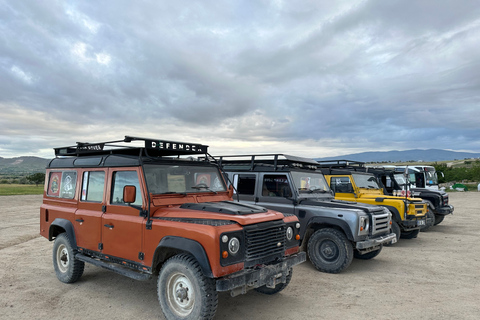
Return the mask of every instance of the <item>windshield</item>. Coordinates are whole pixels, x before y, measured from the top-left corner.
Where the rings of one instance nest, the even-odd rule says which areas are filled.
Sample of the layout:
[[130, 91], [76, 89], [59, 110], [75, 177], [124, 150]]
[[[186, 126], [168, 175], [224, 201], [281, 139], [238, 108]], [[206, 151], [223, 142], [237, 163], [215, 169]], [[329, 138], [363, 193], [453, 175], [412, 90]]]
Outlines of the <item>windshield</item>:
[[293, 178], [293, 182], [299, 193], [327, 193], [331, 191], [322, 173], [314, 172], [308, 172], [292, 171], [291, 174]]
[[406, 180], [403, 174], [399, 173], [395, 173], [397, 174], [394, 174], [394, 178], [398, 185], [404, 189], [405, 183], [406, 185]]
[[438, 180], [437, 175], [435, 171], [427, 171], [425, 172], [426, 176], [426, 184], [429, 185], [436, 185], [438, 184]]
[[352, 176], [355, 183], [359, 188], [376, 189], [381, 189], [379, 185], [375, 176], [368, 174], [363, 174], [353, 173]]
[[145, 164], [144, 168], [149, 192], [155, 194], [187, 193], [210, 192], [226, 191], [224, 181], [217, 167], [211, 166], [204, 166], [169, 164]]

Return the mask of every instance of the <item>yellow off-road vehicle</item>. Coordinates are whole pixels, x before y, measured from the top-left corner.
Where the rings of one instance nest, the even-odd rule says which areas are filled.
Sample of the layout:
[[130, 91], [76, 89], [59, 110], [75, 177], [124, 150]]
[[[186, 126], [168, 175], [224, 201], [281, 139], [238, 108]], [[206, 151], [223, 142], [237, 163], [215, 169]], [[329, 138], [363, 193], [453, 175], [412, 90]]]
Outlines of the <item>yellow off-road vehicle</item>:
[[416, 238], [422, 226], [426, 224], [427, 203], [420, 198], [414, 198], [406, 196], [395, 196], [385, 195], [382, 187], [373, 173], [365, 172], [366, 170], [355, 161], [343, 160], [335, 160], [333, 161], [320, 161], [319, 169], [324, 175], [330, 187], [335, 193], [335, 199], [349, 201], [378, 205], [385, 207], [392, 213], [392, 230], [397, 236], [397, 240], [400, 238], [407, 239]]

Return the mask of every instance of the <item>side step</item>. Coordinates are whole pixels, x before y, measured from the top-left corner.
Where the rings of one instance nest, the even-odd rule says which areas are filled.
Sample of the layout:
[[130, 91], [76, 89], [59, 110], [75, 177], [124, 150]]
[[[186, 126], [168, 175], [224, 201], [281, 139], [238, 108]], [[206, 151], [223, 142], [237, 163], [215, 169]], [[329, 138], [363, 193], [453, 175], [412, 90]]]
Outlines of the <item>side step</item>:
[[77, 259], [94, 265], [100, 267], [104, 268], [130, 278], [137, 280], [144, 281], [148, 280], [152, 278], [151, 274], [144, 273], [129, 269], [113, 263], [110, 263], [99, 260], [94, 259], [90, 257], [80, 254], [76, 254], [75, 257]]

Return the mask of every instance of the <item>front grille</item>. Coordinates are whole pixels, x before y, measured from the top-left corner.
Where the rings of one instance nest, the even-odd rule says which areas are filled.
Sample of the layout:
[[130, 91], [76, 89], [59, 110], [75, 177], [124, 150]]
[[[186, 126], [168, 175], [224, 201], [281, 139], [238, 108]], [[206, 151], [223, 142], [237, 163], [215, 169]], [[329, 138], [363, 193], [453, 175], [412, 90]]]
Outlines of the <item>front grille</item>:
[[246, 251], [245, 267], [253, 266], [259, 264], [264, 264], [272, 262], [278, 258], [282, 258], [285, 250], [286, 237], [285, 232], [286, 229], [284, 221], [274, 221], [272, 222], [268, 222], [245, 227]]
[[371, 213], [373, 214], [372, 215], [372, 235], [380, 234], [388, 232], [390, 225], [389, 213], [382, 210]]
[[425, 204], [415, 204], [415, 211], [416, 215], [421, 215], [423, 212], [425, 206], [423, 205]]

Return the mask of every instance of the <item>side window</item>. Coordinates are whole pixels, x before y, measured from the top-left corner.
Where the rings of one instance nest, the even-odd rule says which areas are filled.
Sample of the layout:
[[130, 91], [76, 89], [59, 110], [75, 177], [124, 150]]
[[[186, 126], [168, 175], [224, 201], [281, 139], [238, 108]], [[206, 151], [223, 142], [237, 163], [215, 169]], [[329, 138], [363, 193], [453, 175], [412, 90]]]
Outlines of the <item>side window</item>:
[[84, 172], [83, 177], [82, 190], [81, 201], [99, 202], [103, 201], [104, 188], [105, 176], [105, 171], [91, 171], [89, 172]]
[[238, 193], [239, 194], [250, 195], [254, 195], [255, 191], [256, 176], [252, 174], [236, 174], [234, 177], [234, 185]]
[[332, 190], [336, 193], [353, 193], [353, 188], [349, 177], [331, 177], [331, 183], [330, 185]]
[[137, 205], [142, 205], [142, 200], [138, 175], [136, 171], [118, 171], [114, 173], [113, 178], [112, 195], [110, 203], [116, 205], [124, 205], [123, 196], [123, 190], [124, 186], [128, 185], [132, 185], [136, 187], [136, 201], [132, 204]]
[[58, 171], [56, 172], [50, 172], [49, 176], [49, 180], [47, 194], [48, 196], [69, 199], [73, 199], [75, 195], [77, 178], [77, 171]]
[[286, 197], [291, 197], [292, 195], [291, 189], [289, 185], [288, 180], [286, 175], [265, 175], [264, 178], [262, 188], [262, 196]]

